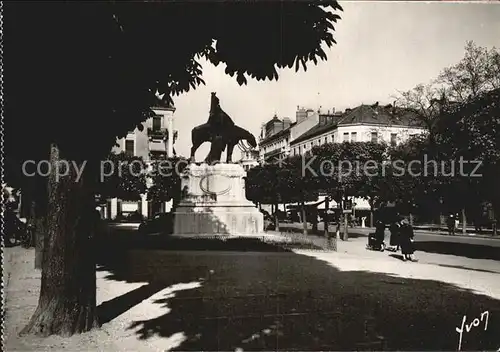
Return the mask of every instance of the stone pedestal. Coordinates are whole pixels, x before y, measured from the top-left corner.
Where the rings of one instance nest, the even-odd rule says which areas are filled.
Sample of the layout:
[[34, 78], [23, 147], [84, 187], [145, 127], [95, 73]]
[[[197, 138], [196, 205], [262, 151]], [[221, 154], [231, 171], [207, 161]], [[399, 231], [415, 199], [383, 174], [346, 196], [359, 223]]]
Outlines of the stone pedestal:
[[235, 164], [200, 165], [190, 164], [184, 169], [181, 186], [183, 191], [182, 200], [177, 207], [175, 213], [174, 235], [185, 237], [205, 237], [215, 236], [220, 237], [245, 236], [262, 236], [264, 232], [264, 224], [263, 215], [254, 204], [246, 199], [245, 192], [245, 179], [246, 173], [241, 165]]

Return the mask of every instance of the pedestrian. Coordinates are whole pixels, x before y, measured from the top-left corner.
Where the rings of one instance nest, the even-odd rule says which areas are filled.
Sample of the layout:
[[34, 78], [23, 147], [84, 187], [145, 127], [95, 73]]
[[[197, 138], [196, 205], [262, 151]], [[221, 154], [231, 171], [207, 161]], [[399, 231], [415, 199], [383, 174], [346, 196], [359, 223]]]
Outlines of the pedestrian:
[[390, 250], [394, 252], [398, 251], [400, 247], [400, 224], [398, 221], [394, 221], [390, 226], [389, 231], [390, 229]]
[[378, 220], [377, 220], [375, 224], [375, 232], [370, 234], [369, 233], [367, 249], [378, 250], [383, 251], [385, 248], [384, 239], [385, 241], [385, 225], [382, 221]]
[[447, 222], [448, 231], [449, 235], [455, 235], [456, 226], [455, 217], [453, 213], [450, 213], [448, 217]]
[[406, 261], [406, 260], [415, 261], [414, 254], [415, 249], [414, 246], [414, 234], [413, 227], [409, 223], [407, 219], [403, 219], [400, 223], [400, 241], [401, 251], [403, 255], [403, 260]]

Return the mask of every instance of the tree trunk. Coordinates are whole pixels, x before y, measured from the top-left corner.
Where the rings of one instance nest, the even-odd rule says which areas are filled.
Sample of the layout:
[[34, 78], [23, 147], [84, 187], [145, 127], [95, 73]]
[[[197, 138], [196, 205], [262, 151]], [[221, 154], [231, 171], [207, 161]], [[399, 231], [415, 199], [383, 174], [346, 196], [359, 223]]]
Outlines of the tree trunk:
[[29, 208], [28, 223], [33, 227], [35, 254], [35, 264], [34, 262], [35, 269], [41, 269], [42, 266], [44, 243], [46, 235], [46, 221], [48, 197], [47, 186], [47, 181], [46, 177], [36, 176], [35, 180], [34, 188], [29, 189], [28, 193], [31, 193], [31, 199]]
[[465, 208], [462, 208], [462, 234], [465, 235], [467, 234], [467, 229], [466, 231], [467, 225], [467, 221]]
[[373, 208], [371, 208], [370, 213], [370, 228], [373, 228], [374, 226], [374, 215]]
[[409, 215], [409, 221], [411, 226], [413, 226], [413, 221], [414, 223], [413, 219], [413, 215], [411, 212]]
[[303, 226], [303, 234], [307, 236], [308, 234], [307, 220], [306, 216], [306, 212], [304, 202], [301, 202], [301, 215]]
[[318, 214], [316, 209], [314, 209], [312, 213], [312, 232], [313, 234], [317, 234], [318, 232]]
[[328, 216], [329, 204], [329, 200], [328, 197], [325, 201], [325, 205], [324, 224], [324, 236], [327, 238], [329, 238], [329, 221]]
[[[345, 241], [349, 240], [348, 239], [348, 213], [344, 213], [344, 227], [343, 236], [342, 240]], [[348, 201], [348, 197], [346, 196], [345, 195], [343, 206]], [[341, 208], [344, 209], [344, 206]]]
[[43, 258], [44, 248], [44, 244], [47, 231], [46, 225], [46, 221], [45, 217], [37, 217], [34, 222], [35, 230], [34, 228], [35, 234], [35, 269], [42, 269]]
[[500, 216], [500, 202], [494, 201], [492, 205], [493, 207], [493, 215], [492, 230], [492, 234], [493, 236], [497, 236], [498, 232], [498, 220]]
[[94, 200], [93, 195], [85, 186], [84, 180], [78, 179], [75, 168], [69, 167], [69, 175], [56, 179], [56, 170], [59, 160], [63, 159], [58, 146], [52, 144], [50, 158], [51, 164], [51, 173], [49, 177], [49, 201], [47, 213], [47, 234], [44, 245], [45, 249], [42, 268], [41, 289], [37, 308], [30, 321], [20, 334], [53, 335], [69, 336], [90, 330], [98, 325], [96, 311], [96, 282], [95, 259], [92, 255], [95, 251], [92, 241], [94, 227], [91, 217]]
[[346, 241], [348, 240], [348, 214], [344, 214], [344, 225], [343, 240]]
[[275, 231], [279, 232], [280, 231], [279, 224], [278, 208], [278, 204], [276, 203], [274, 206], [274, 211], [275, 227]]
[[325, 202], [324, 226], [324, 235], [327, 247], [327, 249], [334, 250], [332, 251], [337, 251], [337, 240], [336, 236], [331, 236], [329, 232], [329, 216], [328, 212], [330, 207], [329, 202], [329, 198], [327, 198]]

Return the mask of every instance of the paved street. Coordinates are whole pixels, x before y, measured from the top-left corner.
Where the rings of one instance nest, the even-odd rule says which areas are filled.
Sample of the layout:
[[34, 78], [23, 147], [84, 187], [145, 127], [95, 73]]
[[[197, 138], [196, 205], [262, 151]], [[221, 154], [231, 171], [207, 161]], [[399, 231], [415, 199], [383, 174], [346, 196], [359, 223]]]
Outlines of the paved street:
[[[466, 249], [467, 255], [475, 256], [479, 258], [487, 256], [484, 251], [492, 254], [498, 260], [500, 260], [500, 250], [484, 248], [478, 252], [468, 250], [476, 246], [483, 247], [491, 247], [496, 248], [500, 247], [500, 236], [494, 237], [490, 235], [466, 235], [464, 237], [461, 233], [451, 236], [444, 233], [438, 233], [426, 230], [421, 230], [415, 229], [415, 241], [421, 243], [418, 249], [431, 252], [435, 251], [439, 253], [459, 254], [463, 252], [462, 247]], [[369, 233], [376, 230], [372, 228], [365, 228], [357, 227], [348, 229], [349, 238], [357, 238], [361, 236], [368, 236]], [[291, 232], [302, 232], [302, 224], [293, 223], [291, 224], [282, 224], [280, 227], [282, 233]], [[325, 226], [321, 222], [318, 226], [318, 231], [321, 235]], [[335, 233], [336, 226], [330, 226], [329, 231]], [[390, 232], [386, 229], [386, 242], [390, 237]], [[308, 229], [311, 234], [311, 227], [309, 224]], [[473, 245], [471, 246], [462, 246], [462, 244]]]

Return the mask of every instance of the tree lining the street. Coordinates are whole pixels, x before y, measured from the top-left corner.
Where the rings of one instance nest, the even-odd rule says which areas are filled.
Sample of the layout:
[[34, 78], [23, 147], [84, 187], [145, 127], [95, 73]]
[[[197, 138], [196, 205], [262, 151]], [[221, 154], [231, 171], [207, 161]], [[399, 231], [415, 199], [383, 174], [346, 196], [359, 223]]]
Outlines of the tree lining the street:
[[38, 307], [23, 333], [69, 335], [86, 331], [98, 325], [95, 303], [95, 260], [93, 253], [92, 229], [89, 224], [95, 204], [94, 196], [98, 188], [96, 178], [99, 172], [99, 161], [105, 159], [116, 140], [135, 128], [142, 130], [142, 122], [152, 114], [150, 107], [159, 104], [155, 93], [164, 94], [162, 103], [168, 104], [174, 95], [184, 93], [203, 83], [200, 59], [205, 59], [216, 65], [224, 63], [226, 74], [234, 76], [239, 84], [245, 84], [248, 77], [259, 80], [278, 79], [278, 68], [300, 68], [327, 58], [324, 48], [336, 44], [332, 33], [341, 9], [336, 1], [255, 3], [237, 2], [187, 3], [164, 1], [141, 3], [100, 2], [68, 3], [9, 2], [5, 4], [5, 39], [6, 131], [6, 153], [17, 157], [17, 165], [34, 155], [17, 133], [30, 125], [30, 144], [56, 167], [60, 160], [87, 161], [85, 172], [79, 180], [73, 169], [64, 179], [56, 179], [54, 171], [48, 179], [47, 235], [44, 245], [41, 292]]
[[181, 157], [174, 157], [163, 160], [152, 161], [150, 170], [147, 175], [152, 184], [147, 191], [147, 200], [157, 204], [172, 201], [172, 211], [174, 211], [181, 198], [182, 191], [181, 186], [181, 175], [183, 171], [188, 164], [188, 159]]
[[97, 192], [103, 198], [117, 198], [128, 201], [137, 201], [141, 199], [141, 195], [146, 193], [146, 162], [140, 157], [127, 155], [124, 151], [120, 153], [111, 153], [102, 165], [100, 172], [102, 177], [99, 181]]
[[[421, 198], [416, 204], [425, 204], [422, 209], [429, 208], [429, 197], [435, 199], [430, 203], [438, 203], [439, 211], [457, 212], [461, 209], [470, 209], [472, 213], [484, 200], [493, 201], [490, 196], [493, 183], [489, 181], [494, 173], [499, 148], [497, 122], [493, 111], [496, 97], [500, 84], [500, 50], [494, 47], [490, 48], [479, 46], [472, 41], [468, 41], [465, 46], [465, 56], [457, 63], [442, 70], [436, 79], [427, 84], [421, 84], [406, 92], [400, 92], [395, 101], [396, 106], [410, 109], [416, 112], [416, 116], [428, 129], [428, 145], [422, 144], [429, 158], [435, 160], [451, 169], [453, 162], [457, 170], [460, 157], [466, 160], [485, 160], [481, 169], [487, 174], [480, 178], [465, 177], [458, 174], [458, 169], [452, 177], [442, 175], [438, 178], [426, 179], [424, 183], [419, 182], [420, 192], [424, 199], [415, 194], [414, 199]], [[464, 174], [470, 174], [475, 168], [473, 164], [464, 165]], [[489, 115], [485, 110], [490, 110]]]
[[279, 163], [270, 163], [250, 169], [247, 174], [245, 185], [247, 199], [260, 204], [272, 204], [275, 210], [274, 214], [275, 218], [275, 230], [279, 230], [278, 204], [284, 204], [299, 203], [301, 210], [301, 218], [307, 233], [307, 220], [305, 216], [304, 203], [317, 200], [318, 194], [310, 184], [311, 180], [301, 175], [302, 167], [300, 158], [296, 158], [290, 157]]

